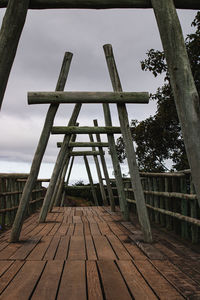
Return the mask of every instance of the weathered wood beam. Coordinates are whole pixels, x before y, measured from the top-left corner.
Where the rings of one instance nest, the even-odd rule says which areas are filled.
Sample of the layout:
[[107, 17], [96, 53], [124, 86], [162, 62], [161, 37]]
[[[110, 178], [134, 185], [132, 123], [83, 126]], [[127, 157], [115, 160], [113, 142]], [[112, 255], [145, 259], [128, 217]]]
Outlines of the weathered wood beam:
[[[100, 152], [98, 151], [72, 151], [74, 152], [70, 152], [70, 156], [85, 156], [85, 155], [89, 156], [93, 156], [96, 155], [94, 156], [100, 155]], [[105, 152], [102, 153], [105, 154]]]
[[88, 126], [83, 127], [69, 126], [68, 127], [54, 126], [51, 131], [52, 134], [106, 134], [110, 133], [115, 134], [120, 134], [121, 132], [121, 131], [120, 127], [113, 127], [109, 126], [105, 127], [86, 127]]
[[[130, 175], [132, 188], [133, 188], [136, 201], [138, 216], [142, 231], [144, 236], [144, 240], [147, 242], [152, 242], [152, 236], [150, 223], [147, 210], [145, 203], [145, 200], [140, 178], [139, 172], [137, 164], [135, 151], [133, 145], [131, 130], [129, 124], [128, 115], [127, 110], [125, 104], [117, 104], [117, 107], [120, 124], [125, 145], [126, 152]], [[107, 64], [113, 88], [113, 90], [117, 92], [122, 91], [122, 88], [117, 68], [114, 57], [113, 51], [111, 45], [104, 45], [104, 50]]]
[[[60, 199], [62, 192], [64, 184], [64, 182], [66, 174], [70, 159], [70, 158], [69, 154], [66, 160], [67, 161], [63, 161], [63, 165], [62, 165], [59, 176], [58, 175], [57, 181], [55, 185], [53, 195], [51, 198], [51, 200], [49, 210], [50, 211], [52, 210], [53, 206], [58, 206], [58, 204], [60, 201]], [[75, 142], [76, 140], [76, 135], [72, 135], [71, 138], [70, 142]], [[71, 147], [69, 150], [68, 148], [68, 152], [73, 150], [72, 149]], [[77, 126], [79, 126], [78, 122], [76, 125]]]
[[[36, 151], [33, 159], [29, 176], [25, 185], [18, 209], [12, 229], [10, 238], [11, 242], [18, 242], [22, 226], [29, 200], [39, 172], [41, 163], [50, 135], [51, 130], [56, 113], [59, 105], [50, 105], [46, 117], [42, 131]], [[67, 79], [72, 58], [72, 53], [65, 53], [60, 73], [56, 88], [56, 90], [63, 90]]]
[[[107, 198], [104, 187], [103, 182], [100, 166], [99, 161], [97, 155], [92, 156], [94, 157], [94, 161], [96, 166], [97, 174], [99, 182], [100, 191], [101, 193], [103, 204], [105, 206], [109, 205], [108, 204]], [[94, 139], [92, 134], [89, 134], [89, 136], [91, 143], [94, 143]], [[92, 150], [92, 151], [96, 151], [96, 149], [93, 145]], [[101, 154], [100, 151], [99, 154]]]
[[71, 160], [71, 161], [68, 173], [66, 181], [66, 185], [68, 185], [71, 174], [72, 169], [74, 161], [74, 158], [76, 157], [72, 157]]
[[[115, 211], [115, 202], [113, 194], [112, 187], [110, 181], [109, 176], [105, 159], [103, 152], [103, 148], [101, 147], [99, 147], [100, 157], [103, 169], [104, 174], [106, 181], [107, 188], [109, 200], [110, 201], [111, 211]], [[100, 134], [96, 134], [96, 138], [97, 142], [101, 142], [101, 139]], [[98, 122], [97, 120], [93, 120], [94, 126], [98, 127]], [[108, 124], [111, 125], [112, 127], [112, 124]], [[107, 105], [109, 104], [104, 104]], [[110, 147], [110, 144], [109, 145]]]
[[174, 4], [172, 0], [164, 1], [166, 0], [152, 0], [152, 3], [157, 21], [163, 46], [168, 66], [169, 73], [178, 115], [181, 126], [184, 141], [189, 162], [191, 168], [192, 178], [197, 195], [199, 205], [200, 207], [200, 101], [191, 70], [183, 35], [181, 27]]
[[[109, 147], [109, 144], [105, 142], [97, 143], [99, 142], [70, 142], [69, 145], [69, 147]], [[61, 142], [58, 142], [57, 145], [58, 148], [60, 148], [62, 144]]]
[[90, 183], [92, 193], [95, 205], [98, 206], [98, 201], [96, 191], [94, 187], [92, 176], [89, 165], [88, 160], [86, 156], [84, 156], [84, 160], [86, 168], [87, 174], [88, 174], [88, 178]]
[[[110, 181], [109, 176], [105, 159], [103, 152], [103, 150], [102, 146], [98, 146], [98, 147], [100, 154], [100, 158], [103, 170], [103, 171], [105, 178], [106, 184], [108, 195], [109, 200], [111, 208], [111, 211], [115, 211], [115, 203], [112, 189]], [[98, 143], [102, 143], [101, 140], [100, 134], [96, 134], [96, 138]], [[93, 120], [95, 126], [98, 126], [98, 124], [97, 120]], [[103, 182], [103, 177], [102, 180]]]
[[[64, 8], [73, 9], [73, 8], [78, 9], [100, 9], [123, 8], [152, 8], [151, 1], [152, 0], [75, 0], [77, 1], [71, 0], [31, 0], [30, 3], [29, 8], [32, 9], [60, 9]], [[174, 0], [175, 5], [177, 8], [184, 9], [199, 9], [200, 5], [199, 0]], [[1, 0], [0, 3], [0, 7], [5, 7], [7, 6], [8, 0]]]
[[81, 103], [140, 103], [138, 104], [145, 103], [149, 103], [149, 92], [115, 92], [117, 93], [111, 92], [28, 92], [28, 104], [58, 104]]
[[7, 84], [11, 69], [13, 64], [17, 49], [19, 41], [24, 25], [26, 18], [27, 12], [29, 5], [29, 0], [10, 0], [8, 5], [3, 19], [2, 26], [0, 32], [0, 110], [2, 105], [3, 99]]
[[[39, 221], [40, 223], [45, 222], [49, 207], [50, 203], [55, 187], [58, 177], [63, 167], [63, 163], [67, 158], [69, 154], [69, 144], [71, 136], [71, 134], [66, 134], [64, 137], [61, 149], [60, 150], [56, 161], [52, 175], [48, 188], [47, 192], [44, 199], [42, 208], [39, 217]], [[72, 113], [72, 115], [69, 121], [68, 126], [75, 126], [82, 104], [76, 104]]]

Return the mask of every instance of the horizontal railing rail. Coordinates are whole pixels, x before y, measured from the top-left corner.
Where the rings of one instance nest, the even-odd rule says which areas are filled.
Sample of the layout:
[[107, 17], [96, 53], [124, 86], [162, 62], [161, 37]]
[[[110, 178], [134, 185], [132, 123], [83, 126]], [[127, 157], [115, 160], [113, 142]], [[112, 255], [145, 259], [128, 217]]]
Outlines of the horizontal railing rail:
[[[179, 172], [161, 173], [140, 172], [141, 179], [145, 197], [146, 205], [148, 209], [151, 222], [173, 231], [184, 239], [190, 240], [194, 243], [200, 243], [200, 207], [199, 209], [197, 198], [192, 181], [190, 170], [184, 170]], [[129, 202], [130, 210], [136, 213], [136, 203], [133, 190], [131, 186], [130, 178], [124, 178], [124, 184], [127, 202]], [[116, 192], [115, 179], [111, 179], [114, 191]]]

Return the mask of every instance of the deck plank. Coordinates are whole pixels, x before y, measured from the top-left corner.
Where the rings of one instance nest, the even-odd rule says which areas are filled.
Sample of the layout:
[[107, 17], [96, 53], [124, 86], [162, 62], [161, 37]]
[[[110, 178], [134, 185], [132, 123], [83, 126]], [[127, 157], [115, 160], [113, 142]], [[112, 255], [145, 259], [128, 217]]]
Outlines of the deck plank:
[[67, 299], [65, 298], [72, 300], [85, 300], [87, 299], [86, 290], [86, 282], [85, 265], [85, 261], [73, 261], [67, 260], [63, 272], [60, 286], [57, 299], [60, 300]]
[[88, 300], [103, 300], [103, 295], [102, 293], [100, 281], [97, 268], [96, 263], [95, 261], [86, 261], [87, 279], [87, 280]]
[[26, 300], [30, 297], [39, 278], [41, 274], [45, 264], [45, 262], [39, 261], [26, 261], [24, 265], [13, 279], [9, 285], [4, 291], [0, 297], [0, 299], [15, 299]]
[[86, 260], [86, 256], [85, 241], [83, 236], [71, 236], [69, 250], [68, 259], [71, 260]]
[[140, 261], [136, 260], [138, 261], [134, 261], [134, 263], [143, 276], [149, 283], [152, 288], [156, 294], [160, 299], [166, 300], [170, 299], [171, 300], [175, 300], [184, 299], [184, 298], [167, 280], [162, 276], [160, 274], [153, 266], [150, 262], [146, 260]]
[[132, 298], [120, 273], [117, 267], [114, 262], [114, 261], [109, 260], [103, 261], [99, 260], [101, 261], [97, 261], [98, 266], [102, 280], [106, 299], [109, 300], [117, 299], [118, 300], [131, 300]]
[[155, 229], [156, 242], [151, 245], [141, 242], [141, 231], [136, 223], [124, 222], [117, 207], [115, 212], [111, 212], [109, 207], [69, 207], [58, 208], [54, 207], [52, 212], [48, 214], [46, 223], [38, 224], [38, 213], [26, 220], [21, 232], [21, 241], [17, 243], [8, 243], [10, 232], [3, 233], [0, 239], [0, 299], [10, 300], [17, 299], [23, 300], [32, 299], [36, 300], [42, 299], [59, 300], [63, 299], [82, 300], [125, 300], [134, 299], [139, 300], [147, 299], [152, 300], [159, 299], [163, 300], [196, 299], [200, 299], [200, 255], [164, 233], [160, 233]]
[[8, 285], [14, 277], [16, 274], [18, 272], [25, 262], [26, 261], [15, 261], [13, 264], [10, 260], [9, 262], [11, 263], [12, 263], [12, 264], [1, 277], [0, 280], [0, 295], [3, 291]]
[[154, 300], [158, 299], [157, 297], [144, 279], [132, 262], [127, 260], [128, 261], [119, 260], [121, 261], [117, 261], [117, 264], [132, 294], [135, 300]]
[[94, 236], [93, 239], [94, 239], [94, 243], [96, 248], [97, 254], [99, 260], [116, 260], [117, 258], [108, 241], [105, 236]]
[[33, 300], [54, 300], [56, 297], [58, 287], [63, 267], [63, 261], [48, 261], [43, 273], [37, 286], [31, 298]]

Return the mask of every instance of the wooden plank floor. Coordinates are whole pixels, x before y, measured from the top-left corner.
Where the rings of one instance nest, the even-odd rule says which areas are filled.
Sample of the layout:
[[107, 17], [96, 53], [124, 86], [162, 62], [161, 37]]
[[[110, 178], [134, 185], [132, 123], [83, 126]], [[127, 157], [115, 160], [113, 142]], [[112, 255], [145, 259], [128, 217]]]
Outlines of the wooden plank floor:
[[54, 208], [53, 212], [49, 213], [46, 223], [38, 224], [38, 214], [33, 215], [24, 223], [20, 243], [8, 243], [9, 231], [0, 236], [0, 299], [22, 300], [35, 299], [45, 299], [96, 300], [161, 299], [200, 299], [200, 255], [176, 240], [163, 233], [154, 232], [154, 242], [151, 246], [140, 241], [140, 233], [137, 226], [128, 222], [123, 222], [119, 212], [111, 213], [108, 207], [80, 207], [72, 208]]

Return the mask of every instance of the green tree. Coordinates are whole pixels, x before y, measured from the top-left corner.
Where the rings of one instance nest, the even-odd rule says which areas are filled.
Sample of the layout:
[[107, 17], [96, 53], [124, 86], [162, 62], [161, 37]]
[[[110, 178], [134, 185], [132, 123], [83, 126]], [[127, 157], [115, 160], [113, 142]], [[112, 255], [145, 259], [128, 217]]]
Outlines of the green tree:
[[[147, 171], [164, 171], [167, 169], [165, 165], [167, 160], [171, 160], [173, 164], [172, 166], [172, 170], [181, 170], [189, 167], [181, 131], [171, 87], [170, 80], [164, 53], [164, 52], [152, 49], [147, 52], [147, 58], [141, 62], [141, 66], [142, 70], [151, 72], [155, 77], [165, 72], [164, 85], [157, 89], [156, 93], [151, 95], [151, 100], [157, 101], [157, 110], [155, 115], [150, 117], [143, 121], [132, 120], [131, 123], [133, 139], [137, 145], [136, 152], [140, 170]], [[198, 92], [200, 94], [200, 12], [198, 12], [192, 24], [195, 28], [195, 33], [188, 35], [185, 41], [190, 61], [193, 74]], [[117, 149], [119, 160], [122, 162], [126, 156], [123, 139], [121, 136], [117, 141]]]

